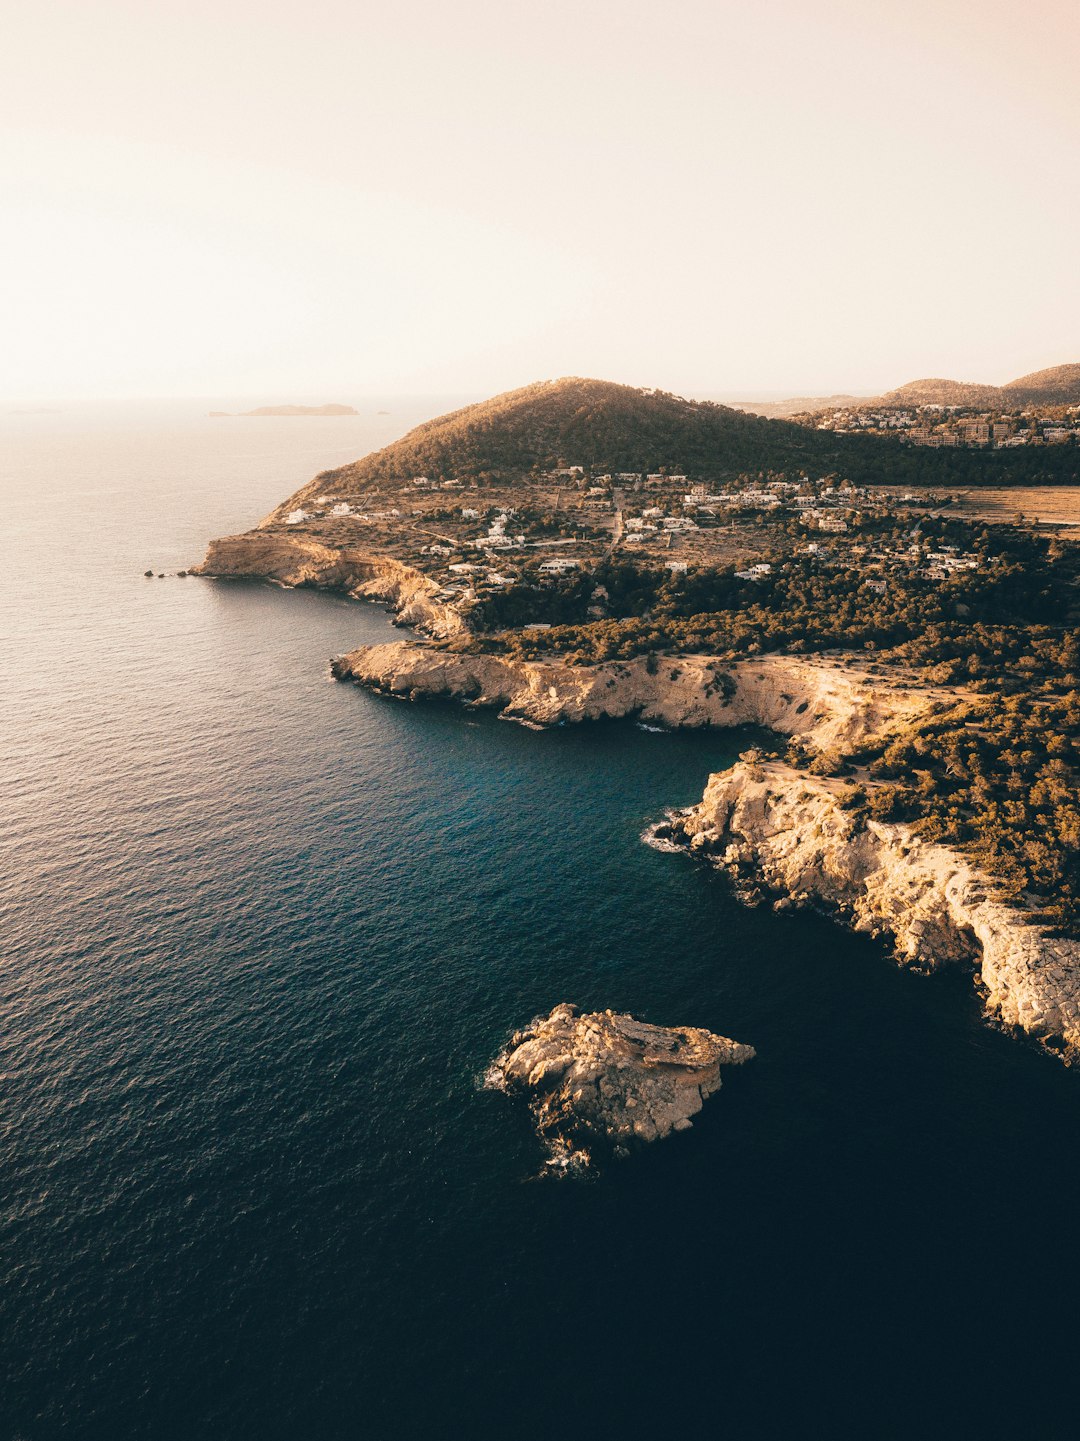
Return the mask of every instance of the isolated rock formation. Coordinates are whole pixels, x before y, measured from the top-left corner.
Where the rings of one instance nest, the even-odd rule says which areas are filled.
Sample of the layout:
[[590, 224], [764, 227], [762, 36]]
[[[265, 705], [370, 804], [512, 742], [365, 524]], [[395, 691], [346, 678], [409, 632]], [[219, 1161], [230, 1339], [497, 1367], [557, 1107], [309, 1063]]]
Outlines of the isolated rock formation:
[[586, 1166], [590, 1161], [589, 1144], [601, 1139], [612, 1143], [617, 1153], [624, 1153], [631, 1142], [650, 1142], [691, 1126], [691, 1117], [701, 1110], [704, 1100], [721, 1087], [720, 1067], [753, 1059], [755, 1049], [695, 1027], [658, 1027], [612, 1011], [579, 1014], [577, 1006], [564, 1003], [516, 1034], [489, 1069], [488, 1085], [528, 1096], [538, 1132], [551, 1149], [553, 1166]]

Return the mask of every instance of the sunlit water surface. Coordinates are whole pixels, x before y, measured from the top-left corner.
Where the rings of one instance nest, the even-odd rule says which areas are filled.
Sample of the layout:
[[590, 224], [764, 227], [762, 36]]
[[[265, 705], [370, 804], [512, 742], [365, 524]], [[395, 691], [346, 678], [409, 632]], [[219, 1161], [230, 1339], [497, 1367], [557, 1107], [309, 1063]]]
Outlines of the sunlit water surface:
[[[375, 402], [360, 420], [210, 421], [195, 406], [2, 417], [3, 918], [0, 1303], [0, 1437], [284, 1438], [683, 1435], [1074, 1435], [1077, 1085], [1057, 1063], [985, 1026], [964, 978], [919, 979], [821, 919], [743, 910], [713, 873], [640, 844], [641, 829], [669, 805], [690, 803], [739, 745], [731, 736], [650, 735], [624, 724], [536, 733], [447, 707], [398, 705], [327, 681], [329, 655], [396, 635], [380, 610], [324, 595], [142, 575], [190, 565], [211, 536], [246, 528], [314, 472], [372, 449], [439, 404]], [[542, 1158], [523, 1112], [476, 1081], [511, 1029], [563, 999], [726, 1032], [759, 1048], [688, 1132], [584, 1183], [534, 1183]]]

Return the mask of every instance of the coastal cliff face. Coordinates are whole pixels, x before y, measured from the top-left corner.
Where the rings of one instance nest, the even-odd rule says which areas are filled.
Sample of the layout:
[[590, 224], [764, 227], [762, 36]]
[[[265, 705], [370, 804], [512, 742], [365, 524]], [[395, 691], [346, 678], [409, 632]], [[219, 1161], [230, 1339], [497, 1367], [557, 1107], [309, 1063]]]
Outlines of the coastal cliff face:
[[333, 548], [304, 537], [286, 535], [271, 529], [261, 528], [251, 532], [212, 541], [203, 563], [190, 573], [207, 577], [265, 579], [289, 586], [307, 585], [344, 591], [358, 599], [382, 600], [393, 606], [401, 623], [418, 627], [434, 637], [445, 639], [469, 632], [454, 606], [438, 600], [439, 585], [413, 568], [389, 557], [375, 557], [357, 548]]
[[561, 662], [523, 661], [488, 655], [458, 654], [430, 646], [404, 642], [360, 648], [334, 662], [335, 677], [408, 698], [439, 696], [497, 708], [504, 717], [541, 725], [630, 716], [672, 727], [757, 725], [783, 734], [803, 736], [819, 749], [844, 748], [916, 719], [941, 703], [929, 689], [888, 683], [859, 670], [821, 659], [774, 656], [728, 665], [705, 656], [686, 656], [649, 662], [646, 658], [575, 667]]
[[[754, 879], [797, 904], [826, 909], [854, 930], [891, 940], [900, 960], [929, 969], [958, 962], [974, 968], [990, 1015], [1045, 1042], [1071, 1059], [1080, 1054], [1080, 943], [1051, 936], [1021, 909], [995, 898], [993, 883], [956, 850], [919, 839], [906, 826], [859, 819], [840, 804], [844, 784], [780, 764], [742, 763], [711, 778], [702, 801], [660, 832], [743, 879]], [[404, 697], [440, 696], [498, 708], [504, 717], [542, 725], [633, 715], [668, 726], [756, 726], [801, 737], [813, 748], [843, 751], [906, 726], [947, 703], [934, 689], [884, 680], [834, 658], [770, 656], [729, 665], [701, 656], [580, 666], [466, 654], [407, 642], [363, 648], [333, 663], [336, 677]]]
[[914, 837], [908, 827], [857, 818], [839, 804], [843, 783], [810, 775], [783, 765], [744, 763], [711, 777], [701, 803], [671, 820], [671, 838], [742, 877], [751, 877], [800, 905], [824, 907], [857, 932], [890, 938], [900, 959], [932, 969], [956, 960], [972, 965], [982, 987], [987, 1013], [1073, 1057], [1080, 1052], [1080, 943], [1050, 936], [1019, 909], [994, 898], [989, 880], [955, 850]]

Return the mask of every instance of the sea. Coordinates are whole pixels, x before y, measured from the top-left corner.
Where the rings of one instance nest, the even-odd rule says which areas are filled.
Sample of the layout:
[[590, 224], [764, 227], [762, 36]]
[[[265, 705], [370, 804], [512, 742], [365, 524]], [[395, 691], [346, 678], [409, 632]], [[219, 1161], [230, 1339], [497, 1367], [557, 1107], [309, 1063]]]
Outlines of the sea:
[[[284, 1441], [413, 1438], [1076, 1436], [1079, 1075], [985, 1021], [968, 974], [918, 975], [895, 966], [884, 948], [815, 916], [746, 908], [713, 870], [642, 843], [642, 831], [735, 759], [745, 735], [645, 731], [625, 722], [533, 731], [449, 704], [403, 704], [330, 681], [328, 659], [360, 644], [402, 638], [381, 607], [330, 594], [180, 577], [215, 536], [246, 530], [315, 472], [360, 456], [450, 402], [372, 396], [349, 418], [208, 418], [211, 402], [83, 405], [0, 415], [0, 799], [4, 840], [0, 887], [0, 1435], [3, 1441]], [[686, 1132], [580, 1178], [553, 1179], [523, 1106], [482, 1086], [485, 1069], [513, 1030], [563, 1000], [716, 1031], [757, 1047]]]

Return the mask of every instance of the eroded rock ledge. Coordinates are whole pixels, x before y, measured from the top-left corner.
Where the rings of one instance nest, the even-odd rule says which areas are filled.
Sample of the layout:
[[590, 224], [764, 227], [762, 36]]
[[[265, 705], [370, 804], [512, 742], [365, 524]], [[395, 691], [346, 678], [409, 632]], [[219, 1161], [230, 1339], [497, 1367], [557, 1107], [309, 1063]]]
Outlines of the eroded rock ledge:
[[720, 1068], [753, 1059], [754, 1048], [694, 1027], [659, 1027], [610, 1011], [580, 1014], [577, 1007], [566, 1002], [515, 1034], [494, 1062], [486, 1078], [489, 1086], [527, 1096], [540, 1135], [551, 1151], [551, 1165], [557, 1168], [588, 1166], [591, 1158], [589, 1147], [600, 1139], [624, 1155], [631, 1143], [653, 1141], [690, 1127], [706, 1098], [721, 1087]]
[[358, 599], [384, 600], [396, 611], [399, 622], [418, 627], [433, 637], [445, 639], [468, 633], [468, 628], [453, 605], [438, 599], [439, 584], [414, 568], [392, 558], [375, 556], [355, 547], [334, 548], [308, 538], [287, 535], [273, 529], [257, 529], [251, 532], [212, 541], [203, 564], [192, 568], [192, 574], [225, 579], [264, 579], [288, 586], [312, 586], [342, 591]]
[[849, 748], [871, 737], [911, 723], [942, 703], [931, 689], [913, 684], [893, 683], [833, 660], [772, 655], [731, 665], [702, 655], [573, 666], [557, 661], [523, 661], [495, 655], [460, 654], [414, 641], [363, 647], [334, 661], [334, 677], [411, 699], [438, 696], [496, 708], [505, 718], [546, 725], [631, 716], [672, 727], [757, 725], [788, 735], [801, 735], [818, 748]]
[[900, 960], [930, 969], [958, 960], [972, 966], [989, 1015], [1040, 1040], [1070, 1060], [1080, 1054], [1080, 943], [1050, 935], [1023, 911], [994, 897], [992, 883], [958, 851], [914, 836], [908, 826], [858, 818], [841, 805], [842, 782], [813, 776], [778, 763], [743, 762], [710, 778], [701, 803], [673, 817], [662, 833], [743, 879], [753, 879], [796, 904], [827, 909], [855, 931], [890, 939]]

